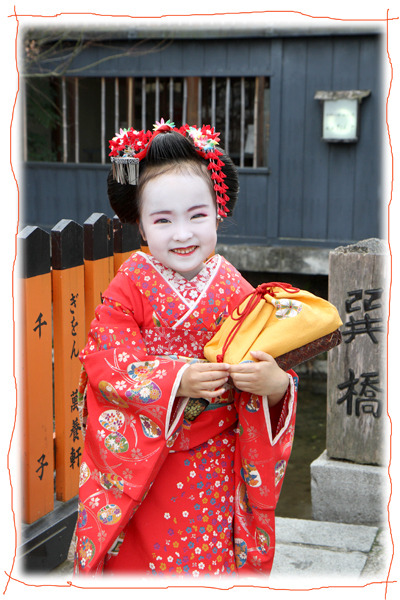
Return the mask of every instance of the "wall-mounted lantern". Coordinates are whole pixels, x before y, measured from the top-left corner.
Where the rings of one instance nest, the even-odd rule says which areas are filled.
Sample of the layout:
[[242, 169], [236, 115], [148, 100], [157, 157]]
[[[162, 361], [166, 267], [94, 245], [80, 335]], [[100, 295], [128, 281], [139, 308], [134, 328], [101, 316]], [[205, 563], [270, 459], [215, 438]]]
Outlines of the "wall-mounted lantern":
[[349, 143], [358, 141], [359, 129], [359, 109], [362, 99], [370, 95], [370, 90], [351, 90], [347, 91], [317, 91], [313, 98], [321, 101], [323, 106], [322, 131], [322, 139], [327, 142], [342, 142]]

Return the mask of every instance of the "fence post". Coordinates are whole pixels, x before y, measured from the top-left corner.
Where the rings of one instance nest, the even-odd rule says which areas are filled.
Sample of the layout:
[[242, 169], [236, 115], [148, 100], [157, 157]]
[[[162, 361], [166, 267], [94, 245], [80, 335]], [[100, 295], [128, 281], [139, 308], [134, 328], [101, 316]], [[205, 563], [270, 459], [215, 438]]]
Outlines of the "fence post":
[[53, 408], [52, 371], [52, 323], [51, 300], [50, 247], [50, 235], [38, 227], [26, 226], [18, 236], [18, 250], [22, 313], [20, 317], [21, 327], [21, 342], [20, 357], [21, 363], [19, 387], [21, 391], [23, 432], [23, 486], [24, 492], [23, 519], [28, 525], [53, 510], [54, 504]]
[[[141, 239], [138, 226], [125, 223], [121, 223], [118, 217], [114, 216], [113, 221], [114, 243], [114, 273], [116, 273], [124, 261], [128, 259], [132, 252], [141, 248]], [[145, 248], [142, 248], [145, 252]]]
[[83, 240], [83, 228], [74, 221], [63, 219], [51, 230], [52, 254], [53, 311], [54, 329], [54, 390], [56, 445], [56, 498], [65, 502], [77, 494], [78, 490], [79, 471], [83, 446], [82, 435], [79, 424], [79, 416], [77, 400], [79, 375], [81, 366], [78, 356], [85, 339]]
[[99, 213], [93, 213], [84, 223], [83, 229], [84, 237], [85, 293], [85, 340], [89, 330], [92, 319], [93, 321], [95, 308], [101, 303], [103, 293], [114, 275], [113, 238], [112, 222], [105, 214]]

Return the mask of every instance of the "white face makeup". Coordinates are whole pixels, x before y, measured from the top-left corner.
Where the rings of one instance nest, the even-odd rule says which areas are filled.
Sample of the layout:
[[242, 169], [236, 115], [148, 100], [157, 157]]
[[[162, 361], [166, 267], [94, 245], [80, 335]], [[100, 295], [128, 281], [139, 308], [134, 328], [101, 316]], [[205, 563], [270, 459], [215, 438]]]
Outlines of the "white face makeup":
[[196, 174], [184, 173], [167, 173], [149, 181], [145, 186], [142, 194], [141, 227], [141, 232], [149, 247], [151, 254], [165, 266], [174, 270], [188, 279], [195, 277], [202, 269], [205, 261], [215, 249], [217, 239], [216, 226], [216, 206], [214, 197], [205, 179]]

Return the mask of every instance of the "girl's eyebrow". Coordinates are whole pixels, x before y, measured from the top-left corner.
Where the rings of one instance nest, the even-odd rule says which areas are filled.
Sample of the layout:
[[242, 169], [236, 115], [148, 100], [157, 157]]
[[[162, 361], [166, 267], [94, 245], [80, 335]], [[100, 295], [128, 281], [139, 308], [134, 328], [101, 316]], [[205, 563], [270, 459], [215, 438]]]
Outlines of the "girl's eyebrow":
[[189, 212], [193, 210], [197, 210], [207, 208], [209, 208], [210, 207], [206, 204], [202, 204], [200, 205], [196, 205], [192, 207], [189, 208], [188, 211]]
[[172, 214], [173, 211], [165, 210], [161, 210], [159, 211], [155, 211], [151, 213], [150, 212], [150, 216], [152, 216], [162, 214], [168, 214], [168, 215]]
[[[209, 208], [210, 207], [206, 204], [202, 204], [200, 205], [196, 205], [191, 207], [187, 209], [187, 212], [190, 212], [196, 210]], [[160, 211], [155, 211], [149, 214], [152, 216], [163, 214], [169, 215], [173, 214], [174, 211], [168, 210], [158, 210]]]

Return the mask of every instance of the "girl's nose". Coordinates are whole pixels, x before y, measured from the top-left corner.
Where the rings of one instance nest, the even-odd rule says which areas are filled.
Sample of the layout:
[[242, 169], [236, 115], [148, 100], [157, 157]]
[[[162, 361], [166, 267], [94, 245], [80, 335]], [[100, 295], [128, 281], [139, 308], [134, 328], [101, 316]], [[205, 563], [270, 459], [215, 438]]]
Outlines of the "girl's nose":
[[190, 229], [184, 226], [181, 226], [175, 233], [173, 237], [174, 241], [176, 241], [185, 242], [193, 237], [193, 233], [190, 230]]

